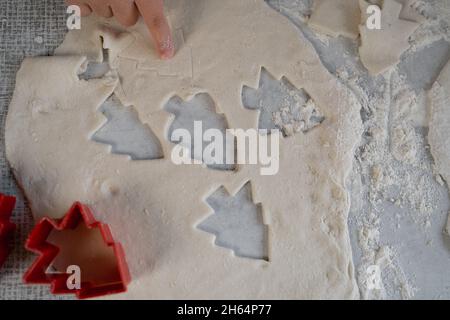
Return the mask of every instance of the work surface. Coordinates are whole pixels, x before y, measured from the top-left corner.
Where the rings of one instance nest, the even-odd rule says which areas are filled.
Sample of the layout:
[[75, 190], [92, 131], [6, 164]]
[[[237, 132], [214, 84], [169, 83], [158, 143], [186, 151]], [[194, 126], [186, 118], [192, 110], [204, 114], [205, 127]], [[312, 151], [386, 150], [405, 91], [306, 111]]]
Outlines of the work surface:
[[[363, 298], [450, 298], [450, 238], [443, 234], [449, 208], [448, 191], [445, 185], [437, 182], [432, 170], [432, 158], [428, 150], [425, 94], [450, 56], [450, 45], [442, 36], [449, 28], [442, 25], [429, 33], [430, 26], [419, 30], [412, 41], [418, 48], [404, 54], [400, 64], [387, 79], [369, 77], [357, 58], [357, 43], [343, 38], [332, 39], [315, 33], [305, 25], [305, 16], [309, 14], [312, 1], [304, 0], [274, 0], [268, 2], [293, 22], [312, 43], [328, 70], [350, 86], [360, 98], [363, 107], [361, 114], [366, 130], [355, 156], [354, 169], [348, 181], [352, 205], [349, 222], [355, 265], [358, 280]], [[16, 1], [13, 5], [10, 1], [0, 0], [1, 15], [0, 114], [3, 127], [8, 107], [14, 87], [15, 75], [24, 57], [50, 54], [62, 40], [66, 31], [65, 20], [65, 8], [62, 1], [48, 0], [43, 2], [29, 1]], [[14, 251], [0, 273], [0, 299], [36, 299], [53, 298], [46, 287], [21, 285], [21, 276], [34, 257], [22, 249], [24, 241], [33, 224], [29, 209], [8, 168], [4, 153], [4, 133], [2, 129], [0, 146], [2, 150], [0, 160], [1, 174], [0, 192], [18, 196], [14, 219], [18, 226], [14, 241]], [[414, 123], [414, 136], [407, 146], [414, 145], [414, 153], [403, 153], [402, 145], [397, 148], [394, 132], [406, 121]], [[374, 266], [380, 269], [384, 284], [376, 290], [367, 289], [366, 274]], [[424, 9], [431, 19], [436, 16], [437, 6], [444, 1], [428, 1]], [[406, 116], [402, 106], [402, 94], [416, 101], [413, 108]], [[383, 141], [375, 141], [374, 127], [386, 134]], [[388, 90], [392, 96], [400, 96], [386, 102], [385, 95]], [[377, 171], [384, 173], [390, 179], [377, 179]]]

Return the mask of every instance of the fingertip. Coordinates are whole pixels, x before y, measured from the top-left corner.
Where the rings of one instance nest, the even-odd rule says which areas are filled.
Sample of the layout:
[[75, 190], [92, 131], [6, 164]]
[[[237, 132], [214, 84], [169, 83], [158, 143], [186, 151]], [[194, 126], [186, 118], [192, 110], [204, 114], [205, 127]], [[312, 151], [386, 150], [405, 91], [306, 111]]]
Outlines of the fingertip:
[[159, 54], [162, 59], [169, 59], [173, 57], [175, 53], [175, 50], [173, 40], [171, 35], [169, 33], [169, 36], [165, 39], [159, 42], [159, 49], [158, 47]]
[[160, 58], [164, 60], [168, 60], [174, 57], [175, 53], [175, 50], [172, 48], [173, 49], [160, 51]]
[[164, 14], [163, 0], [154, 0], [150, 1], [144, 0], [135, 0], [136, 5], [148, 28], [156, 45], [156, 49], [162, 59], [169, 59], [174, 56], [175, 52], [171, 31], [166, 17]]
[[158, 53], [162, 59], [169, 59], [173, 57], [175, 53], [175, 48], [171, 31], [166, 21], [158, 26], [157, 28], [154, 24], [150, 29], [156, 44]]

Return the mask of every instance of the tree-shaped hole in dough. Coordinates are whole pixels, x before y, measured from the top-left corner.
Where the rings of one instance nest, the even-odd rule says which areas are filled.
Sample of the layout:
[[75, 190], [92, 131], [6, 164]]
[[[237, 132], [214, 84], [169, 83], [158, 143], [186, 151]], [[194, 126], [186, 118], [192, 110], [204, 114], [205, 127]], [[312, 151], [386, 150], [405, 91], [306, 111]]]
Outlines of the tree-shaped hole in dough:
[[215, 235], [215, 245], [233, 250], [236, 256], [269, 261], [268, 244], [268, 225], [264, 224], [262, 208], [262, 204], [254, 204], [252, 194], [251, 183], [249, 180], [234, 196], [230, 195], [226, 189], [222, 187], [217, 190], [206, 199], [209, 206], [213, 209], [214, 213], [202, 221], [196, 228]]
[[95, 132], [91, 139], [96, 142], [112, 146], [111, 152], [115, 154], [129, 155], [132, 160], [149, 160], [160, 159], [164, 157], [163, 151], [160, 142], [149, 126], [140, 122], [137, 112], [131, 106], [127, 107], [123, 106], [116, 96], [112, 94], [99, 109], [105, 116], [108, 120], [99, 130]]
[[276, 79], [262, 66], [260, 74], [259, 88], [255, 89], [244, 85], [242, 92], [242, 101], [245, 108], [253, 110], [259, 110], [260, 114], [259, 119], [259, 129], [264, 129], [271, 130], [280, 129], [285, 137], [291, 136], [300, 132], [307, 132], [322, 123], [324, 119], [314, 102], [314, 101], [304, 89], [297, 89], [288, 79], [284, 77], [279, 80]]
[[[228, 122], [224, 114], [217, 113], [216, 104], [212, 98], [208, 93], [199, 93], [186, 102], [178, 96], [172, 97], [166, 104], [164, 108], [167, 112], [172, 113], [175, 117], [168, 130], [168, 140], [176, 144], [180, 144], [184, 147], [188, 148], [192, 159], [198, 160], [206, 163], [208, 168], [218, 170], [231, 171], [236, 170], [236, 165], [234, 160], [227, 163], [227, 153], [233, 153], [231, 158], [235, 158], [234, 139], [227, 138], [227, 129], [229, 129]], [[213, 129], [219, 130], [223, 139], [221, 142], [223, 152], [220, 163], [211, 159], [205, 159], [206, 154], [204, 150], [210, 143], [202, 140], [202, 148], [195, 148], [195, 139], [196, 135], [195, 128], [197, 128], [198, 134], [202, 134], [208, 130]], [[184, 143], [172, 138], [174, 131], [179, 129], [183, 129], [188, 131], [191, 138], [190, 143]]]

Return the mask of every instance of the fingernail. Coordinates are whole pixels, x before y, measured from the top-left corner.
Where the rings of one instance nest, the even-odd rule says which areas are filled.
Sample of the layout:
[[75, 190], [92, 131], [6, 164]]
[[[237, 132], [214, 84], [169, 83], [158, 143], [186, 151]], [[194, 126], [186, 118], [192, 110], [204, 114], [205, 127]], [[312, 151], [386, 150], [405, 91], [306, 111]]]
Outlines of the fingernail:
[[174, 49], [172, 48], [170, 49], [165, 49], [164, 51], [160, 51], [160, 54], [161, 58], [165, 60], [170, 59], [174, 56]]

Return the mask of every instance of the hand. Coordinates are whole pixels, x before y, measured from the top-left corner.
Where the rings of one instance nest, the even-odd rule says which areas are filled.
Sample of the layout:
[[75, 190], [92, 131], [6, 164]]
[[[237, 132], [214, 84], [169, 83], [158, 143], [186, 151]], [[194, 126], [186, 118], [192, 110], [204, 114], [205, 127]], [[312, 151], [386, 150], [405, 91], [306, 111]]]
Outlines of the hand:
[[67, 5], [76, 5], [80, 7], [82, 16], [88, 15], [93, 12], [100, 16], [108, 18], [114, 16], [120, 23], [126, 27], [134, 25], [138, 20], [140, 15], [142, 16], [154, 40], [159, 54], [162, 59], [168, 59], [174, 56], [174, 48], [171, 31], [164, 13], [163, 4], [163, 0], [66, 0]]

